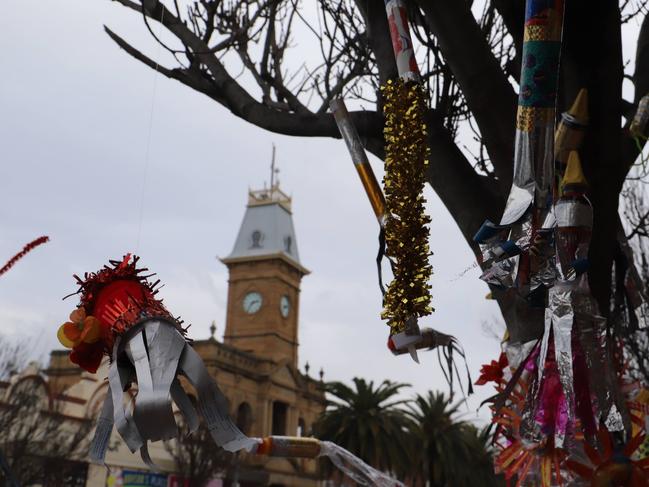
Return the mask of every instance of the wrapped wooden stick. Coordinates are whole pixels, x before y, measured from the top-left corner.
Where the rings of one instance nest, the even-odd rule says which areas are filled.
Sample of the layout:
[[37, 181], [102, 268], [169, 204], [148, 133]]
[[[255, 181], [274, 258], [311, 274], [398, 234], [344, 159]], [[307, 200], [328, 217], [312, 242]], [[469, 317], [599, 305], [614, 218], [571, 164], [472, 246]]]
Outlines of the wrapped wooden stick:
[[330, 108], [333, 114], [341, 134], [347, 146], [353, 162], [377, 219], [382, 228], [385, 224], [386, 208], [385, 197], [370, 165], [357, 131], [351, 120], [346, 106], [344, 100], [340, 99], [335, 99], [330, 102]]

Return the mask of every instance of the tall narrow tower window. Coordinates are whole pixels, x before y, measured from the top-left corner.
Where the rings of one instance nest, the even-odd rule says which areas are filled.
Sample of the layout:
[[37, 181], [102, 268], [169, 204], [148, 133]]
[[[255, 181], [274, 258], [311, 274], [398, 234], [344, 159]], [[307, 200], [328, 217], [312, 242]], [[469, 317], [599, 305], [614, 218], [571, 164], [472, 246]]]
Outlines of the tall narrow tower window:
[[261, 248], [262, 246], [263, 238], [263, 234], [262, 232], [258, 230], [254, 230], [251, 235], [251, 248]]
[[293, 245], [292, 237], [289, 235], [284, 238], [284, 243], [285, 251], [290, 254], [292, 251], [292, 243]]

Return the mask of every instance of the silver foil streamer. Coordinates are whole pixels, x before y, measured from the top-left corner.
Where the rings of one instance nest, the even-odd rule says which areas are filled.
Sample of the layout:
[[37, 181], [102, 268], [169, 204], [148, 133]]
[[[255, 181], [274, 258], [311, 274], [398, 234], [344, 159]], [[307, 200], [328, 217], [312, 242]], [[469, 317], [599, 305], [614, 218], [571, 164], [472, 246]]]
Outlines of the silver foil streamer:
[[[480, 279], [490, 284], [507, 288], [511, 288], [515, 287], [518, 273], [520, 256], [516, 255], [496, 262], [486, 269], [480, 277]], [[531, 213], [528, 213], [521, 221], [512, 226], [510, 233], [510, 240], [519, 248], [524, 251], [528, 250], [530, 246], [532, 235], [532, 224]], [[494, 252], [492, 249], [496, 242], [489, 247], [485, 246], [483, 250], [483, 255], [490, 255]]]
[[[553, 333], [555, 358], [566, 402], [568, 428], [574, 421], [574, 390], [572, 340], [572, 332], [574, 317], [571, 286], [559, 284], [550, 289], [548, 295], [548, 306], [546, 310], [546, 330], [551, 328]], [[555, 431], [555, 447], [561, 448], [565, 440], [565, 431]], [[544, 364], [547, 351], [547, 342], [546, 349], [540, 364]], [[539, 372], [542, 373], [543, 368], [539, 366]]]
[[609, 431], [628, 431], [631, 426], [629, 413], [626, 407], [626, 402], [619, 389], [614, 366], [606, 342], [606, 319], [600, 315], [598, 305], [590, 292], [587, 275], [581, 275], [574, 284], [573, 303], [576, 323], [579, 328], [579, 337], [589, 370], [590, 391], [595, 395], [596, 415], [597, 419], [606, 423]]
[[325, 441], [320, 441], [321, 447], [320, 456], [325, 456], [331, 459], [336, 467], [352, 480], [362, 486], [379, 487], [406, 487], [403, 483], [373, 468], [345, 449], [331, 442]]
[[[573, 299], [575, 310], [575, 323], [578, 333], [579, 342], [583, 353], [587, 369], [591, 395], [594, 400], [593, 403], [596, 422], [605, 421], [613, 404], [612, 390], [609, 376], [606, 371], [604, 355], [605, 351], [605, 319], [590, 311], [590, 305], [584, 302], [590, 296], [575, 295]], [[586, 279], [586, 276], [581, 276], [581, 279]]]
[[501, 286], [506, 288], [510, 288], [514, 287], [515, 281], [515, 277], [518, 267], [518, 256], [514, 256], [494, 263], [492, 266], [485, 270], [480, 277], [480, 279], [491, 285]]
[[554, 135], [552, 125], [537, 126], [532, 132], [526, 132], [519, 129], [516, 132], [513, 181], [500, 225], [509, 225], [518, 221], [532, 204], [536, 198], [539, 207], [544, 207], [552, 181], [553, 153], [552, 149]]
[[[198, 354], [189, 346], [173, 324], [160, 319], [150, 319], [131, 328], [121, 339], [116, 340], [113, 351], [113, 360], [109, 370], [109, 388], [90, 449], [90, 459], [103, 464], [113, 424], [132, 453], [139, 449], [143, 460], [154, 469], [147, 448], [147, 442], [177, 437], [178, 431], [172, 409], [172, 399], [179, 408], [191, 430], [195, 430], [199, 424], [197, 414], [177, 379], [177, 374], [184, 374], [197, 391], [199, 409], [216, 444], [232, 452], [257, 444], [255, 440], [247, 437], [238, 429], [229, 416], [227, 400], [209, 374]], [[124, 408], [124, 391], [128, 389], [134, 378], [137, 382], [138, 390], [133, 407]]]
[[[550, 342], [550, 335], [553, 339], [555, 356], [560, 382], [566, 400], [566, 429], [574, 422], [574, 389], [572, 343], [572, 330], [574, 319], [570, 285], [558, 285], [551, 288], [548, 293], [548, 305], [545, 311], [545, 326], [537, 359], [537, 375], [531, 385], [529, 394], [521, 414], [521, 437], [523, 441], [531, 445], [542, 443], [545, 436], [542, 432], [541, 428], [536, 419], [540, 404], [540, 393], [543, 387], [545, 368]], [[563, 448], [565, 443], [567, 430], [554, 429], [554, 447]]]
[[515, 137], [515, 147], [514, 164], [513, 181], [500, 224], [503, 225], [509, 225], [519, 220], [531, 205], [534, 199], [534, 192], [535, 184], [533, 168], [531, 163], [532, 159], [532, 134], [517, 129]]

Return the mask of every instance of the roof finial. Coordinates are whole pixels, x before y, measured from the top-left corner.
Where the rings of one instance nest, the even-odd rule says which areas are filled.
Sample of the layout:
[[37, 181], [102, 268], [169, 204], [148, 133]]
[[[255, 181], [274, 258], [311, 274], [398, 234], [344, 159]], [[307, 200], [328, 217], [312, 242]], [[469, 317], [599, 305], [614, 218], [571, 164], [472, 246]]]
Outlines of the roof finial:
[[210, 338], [214, 340], [215, 338], [216, 329], [217, 329], [215, 321], [213, 320], [211, 324], [210, 329], [211, 336]]
[[277, 184], [278, 186], [279, 184], [279, 180], [275, 181], [276, 176], [279, 172], [279, 169], [275, 167], [275, 162], [276, 148], [274, 142], [272, 145], [272, 153], [271, 168], [270, 187], [271, 195], [274, 190]]

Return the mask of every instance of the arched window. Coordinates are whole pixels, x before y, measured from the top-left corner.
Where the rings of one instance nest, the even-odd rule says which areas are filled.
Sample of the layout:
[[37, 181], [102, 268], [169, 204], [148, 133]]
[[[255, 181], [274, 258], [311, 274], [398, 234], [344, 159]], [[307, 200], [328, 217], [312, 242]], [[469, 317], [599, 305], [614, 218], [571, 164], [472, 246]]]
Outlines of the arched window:
[[252, 408], [247, 402], [243, 402], [237, 407], [236, 422], [237, 427], [245, 434], [248, 435], [252, 424]]

